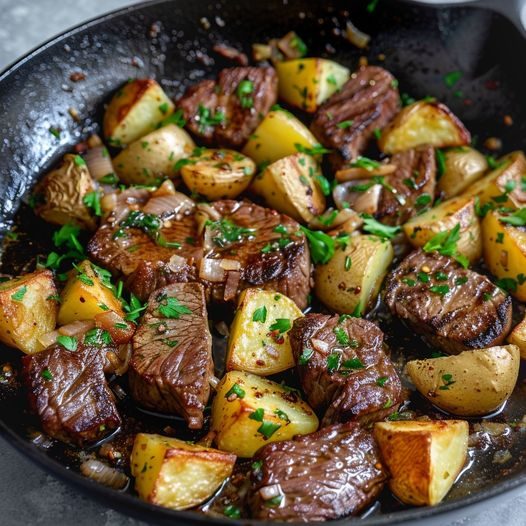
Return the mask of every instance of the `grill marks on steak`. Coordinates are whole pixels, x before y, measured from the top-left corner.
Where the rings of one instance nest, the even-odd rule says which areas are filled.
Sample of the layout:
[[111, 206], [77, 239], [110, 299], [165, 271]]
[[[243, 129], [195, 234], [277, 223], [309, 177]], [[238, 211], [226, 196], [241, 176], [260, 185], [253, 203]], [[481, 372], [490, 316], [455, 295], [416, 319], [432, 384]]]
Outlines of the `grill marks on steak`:
[[[308, 435], [296, 437], [292, 440], [272, 443], [263, 447], [256, 455], [255, 460], [262, 462], [261, 468], [252, 472], [252, 485], [249, 498], [252, 515], [255, 519], [286, 521], [324, 521], [358, 513], [374, 500], [382, 490], [387, 474], [381, 462], [378, 449], [371, 434], [360, 427], [359, 423], [349, 422], [344, 424], [334, 425]], [[263, 499], [261, 493], [262, 489], [274, 485], [278, 486], [282, 499], [278, 505], [273, 506]]]
[[[185, 94], [177, 101], [177, 107], [183, 110], [184, 116], [187, 121], [187, 128], [202, 141], [236, 149], [242, 146], [253, 132], [263, 118], [277, 100], [277, 75], [274, 69], [270, 67], [237, 67], [221, 70], [217, 80], [205, 80], [188, 88]], [[252, 82], [253, 92], [247, 95], [252, 101], [251, 107], [244, 107], [237, 93], [239, 85], [244, 81]], [[212, 116], [224, 115], [224, 119], [218, 118], [219, 122], [214, 125], [208, 125], [206, 119], [203, 119], [203, 109], [209, 110]]]
[[[394, 411], [403, 398], [401, 382], [395, 369], [383, 350], [383, 333], [374, 323], [358, 318], [345, 318], [340, 323], [338, 315], [309, 314], [304, 317], [295, 320], [289, 336], [302, 388], [306, 394], [309, 405], [318, 411], [326, 411], [321, 426], [348, 420], [357, 420], [364, 422], [379, 420]], [[312, 350], [312, 355], [303, 366], [301, 357], [305, 349]]]
[[[120, 228], [118, 223], [109, 221], [99, 229], [88, 245], [88, 252], [95, 261], [113, 272], [124, 276], [129, 290], [144, 300], [156, 289], [171, 283], [200, 281], [205, 287], [207, 298], [218, 302], [235, 301], [242, 290], [253, 285], [283, 293], [295, 301], [301, 309], [307, 306], [310, 289], [311, 272], [310, 255], [306, 240], [295, 221], [273, 210], [261, 207], [248, 202], [226, 201], [217, 201], [210, 205], [213, 212], [238, 227], [255, 229], [253, 235], [240, 237], [238, 241], [228, 243], [224, 246], [215, 243], [204, 253], [202, 236], [198, 235], [197, 219], [194, 212], [168, 220], [160, 230], [160, 235], [167, 241], [181, 243], [181, 248], [169, 248], [160, 246], [148, 235], [136, 228], [126, 228], [126, 237], [114, 237]], [[227, 270], [214, 282], [199, 277], [203, 255], [210, 259], [227, 259], [239, 262], [239, 270]], [[280, 224], [287, 228], [289, 242], [285, 247], [274, 250], [275, 245], [283, 236], [273, 230]], [[262, 249], [271, 243], [273, 250], [262, 254]]]
[[[337, 93], [332, 96], [320, 107], [316, 113], [310, 129], [325, 147], [338, 150], [332, 159], [338, 167], [344, 162], [353, 160], [364, 151], [376, 128], [380, 129], [387, 125], [399, 110], [400, 106], [400, 100], [394, 77], [385, 69], [375, 66], [361, 67], [357, 72], [353, 73], [351, 77]], [[342, 128], [337, 125], [344, 121], [353, 121], [352, 125]]]
[[[436, 172], [435, 150], [432, 146], [427, 145], [395, 154], [389, 162], [397, 166], [396, 172], [392, 175], [387, 177], [386, 181], [396, 193], [384, 187], [381, 193], [378, 208], [375, 216], [384, 223], [394, 225], [399, 225], [404, 223], [412, 217], [419, 209], [423, 209], [426, 204], [432, 204], [434, 199]], [[430, 197], [429, 202], [417, 206], [417, 199], [425, 193]]]
[[[451, 258], [435, 253], [428, 253], [418, 250], [409, 254], [387, 279], [385, 301], [392, 313], [406, 322], [418, 333], [424, 335], [429, 342], [449, 353], [455, 354], [468, 349], [475, 349], [498, 345], [504, 341], [511, 328], [512, 308], [511, 298], [486, 277], [468, 269], [463, 268]], [[425, 273], [430, 279], [428, 283], [423, 283], [418, 277], [419, 272]], [[442, 286], [446, 292], [442, 295], [429, 289], [435, 286]]]
[[[133, 352], [129, 370], [129, 379], [131, 394], [142, 406], [160, 412], [183, 415], [190, 429], [200, 429], [203, 424], [203, 411], [208, 400], [210, 392], [209, 379], [213, 373], [212, 342], [208, 326], [208, 319], [203, 286], [197, 283], [183, 283], [166, 286], [154, 292], [150, 298], [146, 312], [133, 338]], [[166, 306], [171, 306], [172, 302], [182, 306], [182, 311], [170, 313], [172, 317], [166, 317]]]
[[30, 406], [39, 417], [44, 432], [54, 438], [80, 446], [99, 440], [120, 426], [121, 420], [116, 407], [114, 396], [107, 384], [104, 374], [105, 357], [101, 349], [79, 342], [76, 352], [69, 351], [58, 344], [33, 355], [26, 356], [22, 359], [24, 379], [28, 390]]

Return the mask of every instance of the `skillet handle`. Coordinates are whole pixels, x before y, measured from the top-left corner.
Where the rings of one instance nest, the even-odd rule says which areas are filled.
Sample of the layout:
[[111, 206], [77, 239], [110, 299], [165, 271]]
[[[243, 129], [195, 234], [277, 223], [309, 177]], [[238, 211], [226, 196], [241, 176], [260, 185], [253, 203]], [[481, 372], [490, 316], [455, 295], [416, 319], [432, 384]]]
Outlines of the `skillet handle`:
[[526, 37], [526, 0], [405, 0], [411, 3], [441, 6], [471, 6], [489, 9], [499, 13], [503, 15], [514, 24], [524, 37]]

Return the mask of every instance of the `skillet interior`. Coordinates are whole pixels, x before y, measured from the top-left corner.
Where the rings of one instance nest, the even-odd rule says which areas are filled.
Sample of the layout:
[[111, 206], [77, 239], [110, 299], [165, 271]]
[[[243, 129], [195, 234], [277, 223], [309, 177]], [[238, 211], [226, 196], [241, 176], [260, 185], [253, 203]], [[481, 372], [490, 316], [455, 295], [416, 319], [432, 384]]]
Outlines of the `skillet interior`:
[[[123, 10], [81, 27], [49, 43], [0, 77], [0, 127], [3, 140], [0, 149], [0, 232], [8, 230], [24, 194], [41, 172], [55, 162], [76, 142], [98, 128], [104, 101], [127, 78], [154, 75], [170, 95], [177, 96], [185, 86], [230, 64], [210, 52], [212, 44], [221, 41], [250, 50], [250, 43], [281, 35], [293, 28], [307, 41], [311, 54], [328, 56], [354, 69], [362, 53], [332, 33], [336, 22], [346, 19], [343, 10], [347, 9], [354, 24], [373, 36], [367, 56], [371, 63], [383, 64], [400, 80], [400, 90], [417, 98], [432, 94], [447, 103], [481, 142], [490, 135], [500, 137], [506, 151], [525, 147], [526, 107], [521, 106], [522, 76], [526, 62], [525, 43], [511, 23], [488, 12], [472, 8], [435, 9], [409, 6], [387, 0], [383, 0], [373, 16], [364, 10], [365, 2], [308, 2], [297, 0], [257, 3], [244, 1], [209, 3], [197, 0], [190, 3], [165, 0]], [[0, 423], [14, 444], [53, 472], [83, 486], [110, 505], [158, 522], [188, 524], [210, 520], [192, 513], [175, 513], [150, 506], [127, 494], [117, 494], [64, 469], [63, 465], [75, 465], [76, 459], [62, 448], [39, 450], [30, 444], [28, 435], [33, 422], [23, 414], [24, 400], [0, 389]], [[363, 524], [393, 523], [404, 518], [423, 518], [505, 490], [526, 481], [526, 460], [515, 455], [513, 461], [501, 466], [491, 464], [492, 453], [487, 453], [488, 462], [476, 461], [476, 468], [465, 475], [445, 503], [433, 509], [398, 511], [397, 503], [387, 498], [382, 510], [387, 515], [377, 516], [378, 508]], [[22, 243], [5, 254], [4, 269], [19, 268], [42, 248], [22, 235]], [[518, 387], [502, 415], [503, 420], [520, 420], [526, 412], [524, 381], [519, 380]], [[31, 214], [21, 213], [17, 220], [34, 238], [46, 240], [49, 230], [38, 225]], [[465, 73], [458, 87], [462, 92], [461, 98], [445, 86], [442, 79], [444, 73], [460, 69]], [[79, 69], [87, 74], [86, 80], [75, 84], [69, 80], [70, 73]], [[148, 34], [151, 24], [161, 20], [161, 32], [155, 39]], [[72, 120], [67, 110], [72, 107], [78, 110], [82, 118], [78, 125]], [[3, 349], [1, 362], [14, 359], [15, 353]], [[49, 132], [50, 126], [63, 129], [59, 141]], [[515, 124], [511, 127], [504, 126], [503, 117], [511, 114]], [[199, 21], [203, 16], [209, 19], [211, 27], [207, 32]], [[416, 352], [423, 343], [406, 341]], [[205, 66], [209, 52], [215, 63]], [[377, 60], [380, 53], [387, 55], [384, 63]], [[394, 348], [401, 342], [390, 339]], [[517, 451], [525, 443], [517, 442]]]

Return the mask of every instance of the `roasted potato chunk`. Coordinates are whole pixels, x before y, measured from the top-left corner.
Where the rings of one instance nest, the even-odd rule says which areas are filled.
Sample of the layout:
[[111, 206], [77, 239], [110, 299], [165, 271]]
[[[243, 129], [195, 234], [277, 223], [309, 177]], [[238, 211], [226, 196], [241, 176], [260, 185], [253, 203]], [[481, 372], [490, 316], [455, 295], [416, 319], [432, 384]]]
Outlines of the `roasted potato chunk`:
[[488, 164], [485, 156], [475, 149], [468, 146], [464, 146], [446, 150], [443, 154], [444, 160], [443, 172], [438, 182], [438, 189], [446, 199], [456, 196], [468, 188], [472, 183], [481, 178], [488, 168]]
[[468, 145], [472, 139], [469, 132], [462, 123], [451, 111], [448, 107], [441, 103], [435, 102], [417, 101], [401, 110], [391, 123], [384, 129], [378, 143], [382, 152], [392, 154], [427, 144], [440, 148]]
[[235, 317], [231, 327], [226, 360], [226, 369], [246, 371], [264, 376], [277, 373], [295, 366], [288, 336], [288, 331], [292, 326], [293, 321], [303, 315], [301, 311], [292, 300], [281, 294], [271, 291], [252, 288], [244, 290], [240, 296]]
[[518, 347], [520, 352], [521, 359], [526, 360], [526, 316], [520, 323], [515, 326], [513, 330], [510, 334], [507, 339], [508, 343], [512, 344]]
[[318, 145], [318, 141], [305, 125], [291, 113], [283, 109], [279, 109], [268, 113], [250, 137], [243, 150], [243, 153], [255, 161], [258, 166], [264, 166], [272, 163], [280, 159], [297, 153], [297, 144], [301, 148], [311, 149]]
[[167, 177], [172, 178], [177, 176], [179, 172], [178, 161], [191, 155], [195, 145], [188, 133], [174, 124], [168, 124], [132, 143], [115, 157], [113, 163], [118, 176], [123, 183], [130, 184], [159, 185], [160, 180]]
[[412, 505], [434, 505], [439, 503], [446, 495], [466, 462], [469, 427], [466, 421], [459, 420], [443, 420], [439, 421], [400, 421], [375, 423], [374, 435], [380, 448], [383, 459], [391, 474], [389, 482], [390, 489], [402, 502]]
[[515, 386], [519, 372], [520, 358], [519, 348], [514, 345], [508, 345], [461, 352], [459, 355], [410, 361], [406, 366], [407, 372], [419, 392], [437, 406], [452, 414], [463, 416], [473, 416], [489, 414], [499, 408], [510, 396]]
[[154, 130], [161, 121], [173, 113], [174, 105], [157, 82], [152, 79], [135, 79], [125, 84], [115, 93], [104, 114], [103, 129], [105, 138], [114, 146], [123, 146], [131, 143]]
[[0, 341], [11, 347], [15, 347], [27, 354], [33, 354], [44, 349], [39, 340], [41, 336], [54, 330], [56, 325], [57, 313], [57, 292], [51, 271], [47, 270], [42, 270], [0, 283]]
[[522, 188], [522, 178], [526, 173], [526, 158], [521, 150], [509, 154], [499, 159], [496, 168], [484, 177], [473, 184], [462, 194], [464, 196], [478, 198], [480, 205], [483, 206], [489, 203], [495, 206], [502, 207], [517, 207], [526, 206], [526, 193]]
[[106, 311], [110, 310], [122, 317], [124, 316], [121, 303], [115, 296], [109, 285], [101, 277], [103, 275], [98, 267], [94, 267], [89, 260], [84, 260], [71, 271], [66, 285], [61, 294], [61, 303], [58, 315], [58, 321], [59, 325], [64, 325], [81, 320], [92, 320], [97, 315]]
[[326, 265], [317, 265], [315, 272], [315, 294], [325, 305], [339, 313], [354, 313], [361, 314], [367, 311], [375, 302], [383, 280], [394, 256], [393, 248], [390, 242], [371, 235], [358, 235], [350, 237], [350, 242], [346, 248], [336, 250], [335, 254]]
[[460, 225], [459, 238], [457, 245], [458, 253], [467, 257], [471, 263], [478, 261], [482, 254], [482, 242], [479, 218], [476, 213], [474, 199], [460, 196], [447, 200], [419, 215], [415, 216], [403, 225], [403, 229], [410, 243], [416, 247], [422, 247], [437, 233], [451, 230], [458, 224]]
[[176, 510], [181, 510], [193, 507], [201, 503], [213, 495], [227, 477], [231, 475], [236, 459], [235, 455], [214, 449], [203, 447], [176, 439], [154, 434], [138, 433], [135, 439], [130, 461], [132, 475], [135, 477], [135, 488], [140, 498], [148, 502]]
[[61, 166], [45, 175], [43, 179], [37, 184], [34, 191], [35, 207], [35, 213], [48, 222], [59, 225], [74, 224], [84, 229], [95, 230], [98, 222], [84, 202], [85, 196], [95, 191], [95, 185], [84, 160], [80, 155], [66, 154], [63, 159]]
[[349, 79], [350, 73], [347, 68], [330, 60], [319, 58], [302, 58], [280, 62], [275, 65], [279, 81], [279, 97], [290, 104], [308, 112], [315, 112], [319, 106], [342, 86]]
[[274, 382], [246, 372], [233, 371], [226, 374], [218, 385], [215, 398], [212, 405], [212, 415], [211, 430], [216, 433], [215, 442], [219, 449], [231, 452], [242, 457], [252, 457], [258, 449], [267, 443], [291, 439], [294, 435], [305, 435], [318, 429], [318, 419], [313, 411], [294, 391]]
[[211, 201], [222, 199], [234, 199], [249, 186], [256, 171], [255, 163], [247, 157], [233, 150], [219, 149], [199, 149], [196, 153], [187, 159], [182, 160], [181, 176], [189, 190], [202, 196]]
[[491, 272], [501, 280], [498, 284], [507, 290], [520, 301], [526, 301], [526, 233], [522, 227], [518, 227], [507, 222], [519, 218], [519, 224], [524, 224], [519, 217], [526, 212], [524, 208], [515, 213], [500, 213], [496, 211], [490, 211], [482, 221], [482, 241], [484, 249], [484, 261]]
[[303, 223], [309, 223], [324, 212], [326, 204], [324, 196], [316, 180], [316, 176], [319, 172], [317, 163], [311, 156], [301, 153], [296, 153], [273, 163], [254, 179], [251, 188], [254, 192], [264, 198], [267, 205]]

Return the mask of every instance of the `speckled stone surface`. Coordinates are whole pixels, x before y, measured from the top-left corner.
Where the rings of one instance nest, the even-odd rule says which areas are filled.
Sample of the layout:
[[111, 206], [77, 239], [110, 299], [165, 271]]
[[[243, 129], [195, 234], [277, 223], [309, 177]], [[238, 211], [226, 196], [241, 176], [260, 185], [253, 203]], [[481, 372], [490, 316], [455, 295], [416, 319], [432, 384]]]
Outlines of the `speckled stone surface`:
[[[77, 490], [64, 484], [33, 464], [22, 456], [0, 436], [0, 525], [5, 526], [37, 525], [42, 526], [93, 526], [141, 526], [145, 524], [114, 511], [81, 495]], [[135, 3], [129, 0], [90, 0], [83, 2], [72, 0], [0, 0], [0, 70], [43, 41], [83, 21], [114, 9]], [[493, 526], [497, 525], [516, 526], [526, 525], [526, 490], [523, 496], [495, 504], [491, 503], [483, 510], [452, 523], [444, 522], [444, 526]]]

